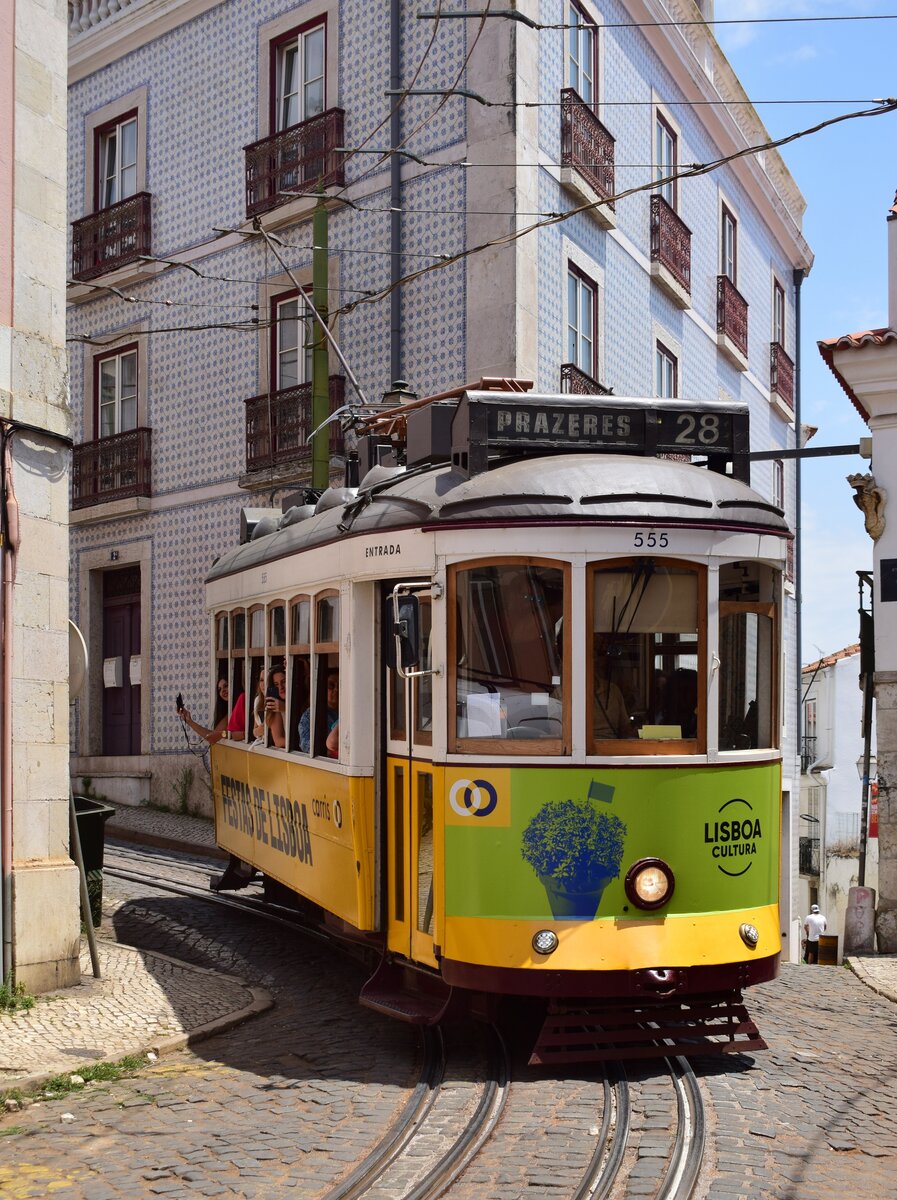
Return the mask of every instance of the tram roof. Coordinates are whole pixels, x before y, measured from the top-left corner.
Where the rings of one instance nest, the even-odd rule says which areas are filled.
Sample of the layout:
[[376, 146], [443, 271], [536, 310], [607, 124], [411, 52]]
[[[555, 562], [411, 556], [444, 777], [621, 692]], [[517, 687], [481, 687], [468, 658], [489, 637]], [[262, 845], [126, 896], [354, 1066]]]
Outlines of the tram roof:
[[208, 582], [287, 556], [355, 536], [412, 528], [438, 529], [471, 524], [590, 524], [601, 525], [667, 523], [682, 526], [751, 530], [787, 536], [789, 531], [782, 512], [747, 486], [731, 477], [687, 463], [660, 458], [581, 453], [504, 461], [481, 474], [470, 477], [447, 465], [390, 473], [374, 469], [351, 498], [295, 523], [286, 524], [221, 556], [207, 577]]

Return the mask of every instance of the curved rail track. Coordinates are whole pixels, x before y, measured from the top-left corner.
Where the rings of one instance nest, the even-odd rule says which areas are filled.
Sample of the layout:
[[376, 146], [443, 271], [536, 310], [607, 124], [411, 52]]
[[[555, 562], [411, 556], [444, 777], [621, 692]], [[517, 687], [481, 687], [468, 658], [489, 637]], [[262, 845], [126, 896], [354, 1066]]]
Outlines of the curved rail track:
[[[493, 1137], [501, 1139], [500, 1123], [512, 1086], [510, 1054], [497, 1026], [485, 1026], [488, 1049], [472, 1067], [469, 1030], [458, 1058], [469, 1060], [461, 1069], [477, 1076], [476, 1097], [470, 1099], [458, 1133], [457, 1113], [446, 1114], [448, 1060], [445, 1033], [440, 1029], [422, 1028], [420, 1076], [400, 1114], [351, 1174], [325, 1192], [320, 1200], [357, 1200], [371, 1192], [401, 1200], [434, 1200], [450, 1191]], [[106, 874], [119, 879], [247, 913], [333, 945], [333, 941], [289, 910], [276, 908], [258, 898], [223, 896], [188, 876], [209, 871], [209, 864], [193, 858], [107, 847]], [[595, 1082], [596, 1118], [600, 1113], [600, 1126], [591, 1130], [596, 1142], [585, 1171], [570, 1194], [572, 1200], [607, 1200], [620, 1193], [627, 1157], [632, 1160], [633, 1087], [621, 1063], [610, 1063]], [[705, 1128], [703, 1105], [697, 1079], [687, 1059], [673, 1057], [662, 1060], [673, 1089], [675, 1134], [669, 1159], [658, 1167], [653, 1200], [689, 1200], [695, 1189], [704, 1152]], [[158, 867], [165, 866], [186, 878], [160, 878]], [[155, 873], [133, 869], [133, 865], [155, 868]], [[533, 1140], [542, 1132], [533, 1126]]]

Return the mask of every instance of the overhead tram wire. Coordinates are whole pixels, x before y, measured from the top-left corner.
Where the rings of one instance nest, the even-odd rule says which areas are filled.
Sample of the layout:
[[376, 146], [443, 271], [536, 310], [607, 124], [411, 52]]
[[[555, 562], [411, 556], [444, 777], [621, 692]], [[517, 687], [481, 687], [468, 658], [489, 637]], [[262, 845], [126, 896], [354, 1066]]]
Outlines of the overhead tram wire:
[[509, 245], [530, 233], [564, 222], [572, 217], [618, 201], [641, 192], [655, 190], [666, 183], [702, 176], [738, 159], [773, 149], [818, 132], [827, 127], [853, 119], [882, 115], [897, 110], [897, 100], [891, 98], [876, 108], [855, 111], [829, 118], [806, 129], [753, 146], [748, 146], [710, 162], [626, 189], [604, 200], [592, 201], [542, 220], [510, 233], [469, 248], [449, 258], [412, 272], [372, 297], [353, 302], [336, 311], [333, 315], [351, 312], [361, 304], [375, 303], [389, 295], [394, 288], [416, 280], [426, 274], [444, 268], [473, 255], [498, 246]]
[[[897, 20], [897, 14], [838, 14], [821, 16], [758, 17], [653, 21], [633, 22], [602, 22], [598, 29], [629, 29], [679, 27], [705, 27], [736, 25], [763, 25], [835, 22], [883, 21]], [[441, 13], [441, 19], [507, 18], [521, 23], [537, 31], [551, 31], [581, 29], [583, 25], [573, 25], [566, 23], [545, 23], [539, 22], [516, 10], [466, 10]], [[417, 13], [417, 20], [433, 20], [436, 14], [430, 13]]]

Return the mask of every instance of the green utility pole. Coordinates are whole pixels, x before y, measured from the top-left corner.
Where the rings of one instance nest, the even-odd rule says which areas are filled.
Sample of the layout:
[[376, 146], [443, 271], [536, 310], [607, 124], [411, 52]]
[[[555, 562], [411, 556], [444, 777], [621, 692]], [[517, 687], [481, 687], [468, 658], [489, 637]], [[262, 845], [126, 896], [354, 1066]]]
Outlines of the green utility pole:
[[[321, 324], [315, 322], [312, 361], [312, 390], [311, 429], [317, 429], [329, 416], [328, 342], [322, 326], [328, 321], [328, 214], [322, 198], [318, 202], [313, 219], [313, 304], [321, 318]], [[328, 427], [312, 439], [312, 488], [326, 489], [329, 485], [329, 456], [330, 432]]]

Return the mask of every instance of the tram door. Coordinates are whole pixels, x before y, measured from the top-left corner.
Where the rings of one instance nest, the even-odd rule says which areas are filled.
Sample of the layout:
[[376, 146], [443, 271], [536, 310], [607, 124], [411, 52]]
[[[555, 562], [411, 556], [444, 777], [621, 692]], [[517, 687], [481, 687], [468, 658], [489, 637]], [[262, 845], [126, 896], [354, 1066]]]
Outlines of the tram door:
[[[441, 848], [436, 842], [434, 823], [434, 780], [432, 758], [432, 676], [427, 674], [404, 680], [396, 669], [387, 666], [384, 653], [387, 741], [386, 766], [386, 877], [387, 943], [389, 950], [436, 967], [434, 951], [434, 913]], [[431, 602], [428, 596], [419, 597], [421, 640], [424, 656], [417, 670], [430, 671]], [[384, 613], [391, 600], [391, 587], [384, 587]]]

